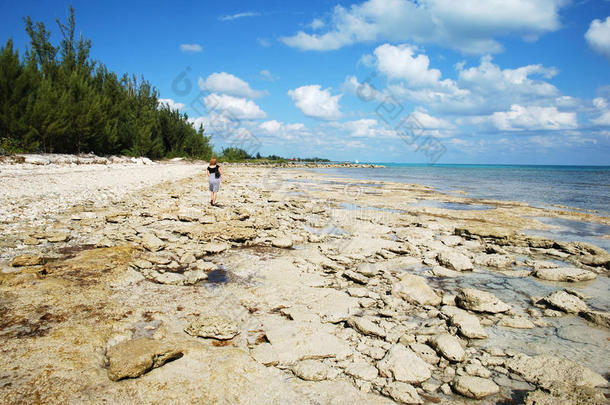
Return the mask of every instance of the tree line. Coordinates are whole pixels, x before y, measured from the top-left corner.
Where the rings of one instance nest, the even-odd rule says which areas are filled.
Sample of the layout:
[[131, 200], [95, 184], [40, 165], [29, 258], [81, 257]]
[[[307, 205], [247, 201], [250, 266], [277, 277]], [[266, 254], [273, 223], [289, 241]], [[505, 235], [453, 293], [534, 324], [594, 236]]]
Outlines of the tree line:
[[10, 38], [0, 51], [0, 149], [10, 153], [36, 152], [53, 153], [94, 153], [100, 155], [118, 154], [156, 158], [182, 156], [209, 159], [212, 154], [211, 137], [204, 135], [203, 125], [196, 130], [188, 120], [188, 116], [159, 102], [157, 90], [146, 80], [125, 74], [120, 77], [99, 62], [90, 58], [91, 40], [75, 36], [75, 13], [71, 6], [67, 23], [56, 20], [62, 38], [58, 46], [50, 42], [51, 33], [42, 21], [34, 23], [30, 17], [25, 17], [25, 28], [30, 40], [30, 45], [21, 58]]

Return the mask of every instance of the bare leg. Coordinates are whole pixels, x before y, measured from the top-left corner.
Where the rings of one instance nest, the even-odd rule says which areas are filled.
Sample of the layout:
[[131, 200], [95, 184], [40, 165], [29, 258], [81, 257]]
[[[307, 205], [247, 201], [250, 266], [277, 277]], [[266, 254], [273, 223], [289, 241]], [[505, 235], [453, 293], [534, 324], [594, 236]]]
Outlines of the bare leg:
[[216, 202], [217, 192], [213, 192], [211, 193], [212, 197], [212, 204], [214, 205]]
[[213, 205], [214, 197], [215, 192], [214, 194], [214, 192], [210, 192], [210, 201]]

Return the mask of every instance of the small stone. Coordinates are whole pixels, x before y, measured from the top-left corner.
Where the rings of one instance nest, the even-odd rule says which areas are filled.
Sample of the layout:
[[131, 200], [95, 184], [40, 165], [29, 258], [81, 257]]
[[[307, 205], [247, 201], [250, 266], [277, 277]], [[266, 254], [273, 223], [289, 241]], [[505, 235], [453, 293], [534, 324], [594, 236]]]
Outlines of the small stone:
[[478, 377], [466, 376], [457, 376], [453, 383], [454, 390], [464, 396], [475, 399], [480, 399], [499, 392], [499, 386], [491, 380]]
[[150, 233], [145, 233], [141, 235], [141, 242], [144, 248], [152, 252], [156, 252], [164, 248], [167, 245], [163, 241], [154, 235]]
[[580, 298], [565, 291], [557, 291], [542, 299], [542, 302], [555, 309], [558, 309], [564, 312], [569, 313], [574, 313], [587, 312], [588, 308], [587, 304]]
[[379, 269], [375, 264], [371, 263], [368, 263], [364, 262], [366, 263], [361, 263], [356, 270], [359, 273], [367, 277], [372, 277], [378, 274], [379, 273]]
[[429, 346], [425, 344], [419, 343], [412, 343], [408, 345], [416, 354], [429, 364], [436, 365], [439, 363], [440, 359], [437, 355], [435, 351]]
[[377, 368], [365, 362], [350, 363], [345, 369], [345, 373], [356, 378], [366, 381], [371, 382], [377, 378], [378, 374]]
[[445, 383], [440, 386], [441, 393], [442, 392], [446, 395], [451, 395], [452, 392], [450, 387], [449, 384]]
[[225, 243], [220, 243], [210, 242], [212, 243], [207, 243], [202, 246], [202, 250], [207, 254], [217, 254], [223, 252], [228, 249], [229, 249], [229, 245]]
[[447, 267], [440, 266], [436, 265], [438, 266], [434, 266], [432, 270], [432, 274], [438, 277], [456, 277], [460, 276], [460, 272], [446, 268]]
[[11, 266], [14, 267], [32, 266], [44, 264], [46, 259], [40, 255], [21, 255], [14, 258], [11, 262]]
[[327, 379], [328, 373], [328, 367], [321, 362], [314, 360], [304, 360], [295, 364], [292, 368], [293, 373], [300, 378], [304, 380], [311, 381], [321, 381]]
[[232, 320], [216, 315], [205, 316], [190, 323], [184, 331], [190, 335], [206, 338], [212, 338], [220, 340], [228, 340], [233, 338], [239, 334], [240, 332], [237, 325]]
[[369, 279], [365, 276], [359, 273], [357, 273], [353, 271], [345, 271], [344, 273], [343, 271], [343, 276], [355, 282], [360, 284], [364, 284], [368, 283]]
[[420, 383], [430, 378], [431, 376], [430, 366], [420, 358], [411, 350], [400, 344], [395, 344], [390, 349], [382, 360], [376, 364], [382, 376], [393, 378], [398, 381], [410, 383]]
[[70, 234], [63, 232], [57, 232], [53, 233], [47, 234], [47, 240], [52, 243], [67, 242], [70, 238]]
[[498, 325], [501, 326], [518, 329], [531, 329], [535, 327], [534, 323], [528, 319], [523, 317], [504, 317], [499, 321]]
[[497, 298], [496, 296], [491, 293], [471, 288], [461, 288], [456, 296], [456, 303], [461, 307], [465, 309], [477, 312], [481, 312], [496, 313], [505, 312], [511, 309], [511, 307]]
[[453, 270], [460, 271], [469, 271], [473, 269], [473, 265], [469, 258], [463, 254], [456, 251], [450, 250], [439, 252], [437, 256], [437, 260], [441, 265]]
[[448, 360], [454, 362], [461, 362], [465, 360], [466, 354], [459, 341], [457, 338], [449, 334], [444, 334], [436, 336], [429, 340], [429, 341], [433, 348], [435, 348], [439, 354], [440, 354]]
[[451, 306], [444, 306], [441, 310], [442, 313], [448, 316], [451, 324], [457, 326], [460, 334], [468, 338], [473, 338], [482, 339], [488, 337], [487, 333], [480, 323], [478, 317], [459, 308]]
[[362, 334], [375, 336], [383, 338], [386, 336], [385, 330], [370, 320], [366, 318], [362, 317], [352, 317], [348, 319], [348, 324], [353, 328], [357, 330]]
[[533, 275], [538, 278], [550, 281], [573, 282], [578, 282], [596, 279], [596, 274], [590, 271], [573, 267], [560, 267], [558, 268], [541, 268], [534, 271]]
[[406, 404], [422, 404], [424, 403], [417, 391], [412, 385], [402, 382], [395, 381], [389, 384], [384, 388], [384, 392], [393, 399], [399, 403]]
[[293, 246], [293, 242], [292, 239], [288, 238], [276, 238], [272, 240], [272, 246], [280, 248], [289, 248]]
[[477, 377], [486, 378], [490, 378], [492, 374], [488, 369], [483, 366], [479, 364], [471, 364], [473, 363], [466, 365], [464, 369], [469, 375]]
[[167, 362], [178, 358], [182, 356], [182, 350], [168, 343], [158, 341], [148, 338], [141, 338], [117, 344], [108, 349], [107, 354], [109, 367], [108, 368], [108, 376], [111, 381], [117, 381], [126, 378], [134, 378], [138, 377], [154, 368], [160, 367]]
[[406, 301], [414, 304], [435, 306], [441, 304], [441, 298], [428, 286], [423, 277], [406, 273], [399, 282], [395, 283], [392, 287], [392, 295], [394, 295], [402, 298]]

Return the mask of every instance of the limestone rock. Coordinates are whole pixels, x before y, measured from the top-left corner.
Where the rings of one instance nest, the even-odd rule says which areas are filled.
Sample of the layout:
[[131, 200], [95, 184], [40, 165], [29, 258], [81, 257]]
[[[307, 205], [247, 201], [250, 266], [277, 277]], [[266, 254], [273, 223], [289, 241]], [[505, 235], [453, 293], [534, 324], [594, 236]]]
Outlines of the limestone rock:
[[268, 343], [261, 343], [261, 344], [254, 346], [250, 351], [251, 356], [258, 362], [267, 366], [277, 365], [279, 361], [278, 355], [272, 345]]
[[46, 238], [47, 240], [52, 243], [67, 242], [70, 238], [70, 234], [66, 232], [54, 232], [46, 234]]
[[596, 278], [596, 274], [590, 271], [573, 267], [559, 267], [557, 268], [541, 268], [534, 271], [533, 275], [538, 278], [550, 281], [573, 282], [577, 282], [591, 280]]
[[438, 277], [456, 277], [460, 276], [460, 272], [455, 271], [442, 266], [434, 266], [432, 269], [432, 274]]
[[361, 263], [355, 271], [367, 277], [372, 277], [378, 274], [379, 273], [379, 269], [375, 264], [371, 263], [368, 263], [364, 262], [366, 263]]
[[362, 334], [375, 336], [383, 338], [386, 336], [385, 330], [373, 322], [369, 319], [362, 317], [352, 317], [348, 320], [348, 324], [353, 328], [357, 330]]
[[483, 366], [479, 364], [467, 364], [464, 369], [469, 375], [477, 377], [485, 378], [489, 378], [492, 376], [492, 372]]
[[313, 360], [304, 360], [295, 364], [292, 368], [293, 373], [300, 378], [304, 380], [311, 381], [321, 381], [327, 379], [328, 375], [328, 367], [324, 364], [319, 361]]
[[505, 317], [501, 319], [498, 323], [499, 326], [501, 326], [518, 329], [530, 329], [535, 328], [536, 325], [528, 319], [524, 317], [516, 316], [518, 317]]
[[477, 312], [499, 313], [508, 311], [511, 307], [500, 300], [491, 293], [471, 288], [461, 288], [456, 296], [456, 301], [457, 305], [465, 309]]
[[419, 343], [412, 343], [408, 345], [417, 355], [429, 364], [436, 365], [440, 362], [440, 358], [437, 354], [434, 349], [429, 346], [425, 344]]
[[151, 252], [155, 252], [162, 249], [167, 245], [163, 241], [154, 235], [150, 233], [145, 233], [141, 235], [141, 242], [144, 248]]
[[400, 344], [394, 344], [386, 354], [384, 358], [377, 363], [377, 367], [382, 376], [393, 378], [398, 381], [410, 383], [420, 383], [430, 378], [431, 376], [430, 366], [420, 358], [411, 350]]
[[453, 250], [444, 250], [439, 252], [437, 256], [437, 260], [441, 265], [453, 270], [460, 271], [468, 271], [473, 269], [473, 265], [469, 258], [463, 254]]
[[460, 334], [468, 338], [475, 338], [480, 339], [487, 338], [488, 334], [481, 325], [477, 316], [469, 313], [459, 308], [451, 306], [444, 306], [441, 310], [442, 313], [448, 316], [451, 324], [457, 326]]
[[599, 326], [604, 327], [610, 329], [610, 313], [606, 312], [596, 311], [588, 311], [581, 313], [581, 316], [593, 323]]
[[365, 362], [356, 362], [348, 365], [345, 369], [345, 373], [349, 375], [360, 379], [366, 381], [370, 382], [377, 378], [378, 374], [377, 368]]
[[44, 264], [45, 260], [44, 256], [38, 255], [21, 255], [14, 258], [11, 262], [11, 266], [15, 267], [32, 266]]
[[212, 243], [207, 243], [202, 246], [202, 250], [207, 254], [217, 254], [229, 249], [229, 245], [225, 243], [220, 243], [210, 242]]
[[580, 386], [589, 387], [603, 386], [607, 384], [606, 378], [591, 370], [572, 361], [546, 354], [531, 357], [524, 354], [518, 354], [517, 356], [507, 359], [505, 364], [507, 368], [523, 377], [526, 381], [544, 388], [549, 387], [554, 383], [559, 382], [578, 387]]
[[455, 362], [461, 362], [465, 360], [466, 354], [459, 341], [457, 338], [449, 334], [443, 334], [432, 337], [429, 341], [433, 348], [435, 348], [439, 354], [440, 354], [448, 360]]
[[431, 305], [435, 306], [441, 304], [441, 299], [427, 284], [424, 278], [420, 276], [410, 274], [406, 274], [402, 276], [401, 280], [393, 285], [392, 290], [392, 294], [402, 298], [408, 302], [421, 305]]
[[588, 311], [588, 307], [586, 303], [581, 299], [575, 295], [569, 293], [565, 291], [557, 291], [544, 298], [540, 301], [553, 308], [558, 309], [564, 312], [569, 313], [577, 313], [584, 312]]
[[368, 277], [356, 272], [347, 270], [343, 274], [343, 276], [357, 283], [361, 284], [365, 284], [369, 281]]
[[499, 386], [491, 380], [478, 377], [468, 376], [458, 376], [453, 382], [453, 387], [455, 391], [469, 398], [480, 399], [499, 392]]
[[233, 338], [240, 333], [238, 326], [231, 320], [221, 316], [215, 315], [205, 316], [192, 322], [185, 328], [185, 332], [191, 335], [206, 338], [212, 338], [220, 340], [228, 340]]
[[181, 274], [169, 272], [162, 273], [152, 270], [143, 272], [146, 278], [159, 284], [174, 285], [181, 285], [185, 282], [185, 277]]
[[423, 404], [424, 402], [418, 394], [416, 389], [412, 385], [402, 382], [394, 381], [384, 388], [384, 392], [393, 399], [399, 403], [404, 404]]
[[117, 381], [124, 378], [134, 378], [138, 377], [154, 368], [159, 367], [171, 360], [178, 358], [182, 356], [182, 350], [171, 344], [147, 338], [141, 338], [124, 342], [110, 348], [107, 352], [108, 364], [108, 376], [110, 380]]
[[288, 238], [276, 238], [272, 240], [272, 246], [280, 248], [288, 248], [292, 247], [293, 243], [292, 239]]
[[197, 283], [202, 281], [207, 280], [208, 276], [206, 272], [201, 270], [190, 270], [183, 273], [183, 284], [186, 285], [193, 285]]

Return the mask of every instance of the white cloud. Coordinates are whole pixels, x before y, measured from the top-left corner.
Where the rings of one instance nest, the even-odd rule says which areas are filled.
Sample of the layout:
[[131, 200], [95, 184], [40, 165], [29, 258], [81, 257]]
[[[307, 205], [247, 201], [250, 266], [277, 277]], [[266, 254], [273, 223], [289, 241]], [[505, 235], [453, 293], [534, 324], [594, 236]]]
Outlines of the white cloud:
[[165, 99], [160, 98], [158, 101], [160, 106], [167, 106], [172, 110], [180, 110], [185, 107], [185, 104], [177, 102], [172, 99]]
[[259, 38], [261, 37], [257, 38], [257, 41], [261, 46], [266, 47], [270, 47], [271, 45], [270, 41], [269, 40], [265, 38]]
[[610, 16], [603, 22], [597, 19], [592, 21], [588, 30], [585, 35], [586, 40], [592, 49], [610, 59]]
[[303, 137], [309, 134], [309, 130], [304, 124], [300, 123], [286, 124], [279, 122], [276, 120], [269, 120], [271, 121], [266, 121], [259, 124], [259, 127], [264, 133], [287, 140], [302, 140]]
[[230, 15], [226, 15], [219, 17], [220, 22], [221, 21], [230, 21], [242, 18], [249, 17], [256, 17], [261, 15], [261, 14], [257, 12], [253, 12], [249, 11], [251, 12], [243, 12]]
[[325, 25], [324, 21], [318, 18], [314, 19], [309, 25], [313, 30], [317, 30], [325, 26]]
[[[456, 49], [466, 53], [481, 53], [500, 52], [503, 48], [494, 38], [507, 35], [517, 35], [526, 40], [534, 40], [544, 33], [557, 30], [560, 26], [558, 13], [561, 7], [566, 4], [566, 0], [464, 0], [458, 1], [448, 0], [369, 0], [362, 3], [353, 5], [348, 8], [338, 5], [333, 10], [331, 23], [327, 32], [320, 34], [312, 34], [301, 31], [290, 37], [280, 38], [287, 45], [304, 50], [316, 50], [321, 51], [337, 49], [354, 43], [386, 40], [393, 41], [415, 41], [423, 43], [430, 42]], [[310, 26], [318, 25], [314, 19]]]
[[180, 50], [185, 53], [189, 52], [193, 53], [197, 53], [202, 51], [202, 46], [198, 44], [181, 44], [180, 46]]
[[259, 74], [262, 79], [268, 81], [274, 81], [278, 79], [278, 78], [273, 75], [270, 71], [265, 69], [260, 71]]
[[228, 94], [239, 97], [257, 98], [265, 95], [265, 92], [252, 90], [249, 84], [241, 79], [231, 74], [224, 72], [213, 73], [204, 80], [200, 77], [198, 82], [199, 86], [202, 90], [207, 90], [212, 92]]
[[288, 95], [291, 97], [295, 104], [306, 116], [326, 120], [335, 120], [341, 118], [342, 115], [340, 111], [339, 101], [342, 95], [338, 95], [332, 96], [329, 89], [322, 90], [320, 85], [307, 85], [288, 91]]
[[452, 129], [455, 127], [453, 125], [444, 119], [432, 116], [422, 109], [417, 109], [410, 114], [417, 122], [422, 128], [426, 129], [445, 130]]
[[429, 69], [429, 59], [425, 54], [414, 55], [415, 48], [407, 45], [394, 46], [389, 44], [385, 44], [375, 48], [374, 53], [377, 59], [377, 69], [391, 79], [403, 79], [412, 85], [431, 85], [437, 83], [441, 76], [441, 72], [436, 69]]
[[265, 118], [266, 116], [265, 112], [256, 104], [252, 101], [244, 98], [234, 97], [229, 95], [213, 93], [203, 98], [207, 109], [212, 112], [223, 115], [230, 115], [228, 118], [243, 119], [256, 119]]
[[572, 112], [559, 112], [556, 107], [545, 107], [512, 105], [510, 111], [504, 112], [494, 112], [490, 118], [493, 125], [498, 129], [504, 131], [515, 131], [556, 130], [574, 129], [578, 127], [576, 113]]
[[591, 120], [591, 124], [592, 123], [597, 126], [610, 126], [610, 107], [607, 101], [603, 97], [598, 97], [593, 100], [594, 107], [598, 110], [599, 114], [597, 118]]

